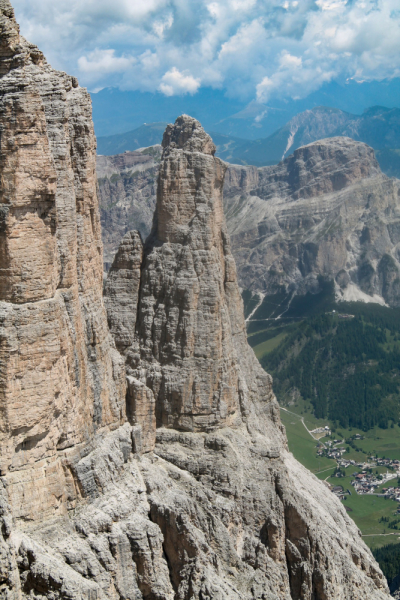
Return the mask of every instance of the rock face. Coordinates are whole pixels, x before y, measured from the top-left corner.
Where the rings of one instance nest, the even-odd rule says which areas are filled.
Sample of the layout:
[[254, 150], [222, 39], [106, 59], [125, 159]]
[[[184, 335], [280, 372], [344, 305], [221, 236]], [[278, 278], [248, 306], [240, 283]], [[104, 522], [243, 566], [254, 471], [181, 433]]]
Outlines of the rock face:
[[[196, 120], [183, 116], [165, 132], [154, 228], [143, 248], [138, 234], [127, 234], [116, 257], [106, 287], [108, 321], [127, 368], [127, 394], [124, 381], [125, 367], [110, 338], [102, 296], [102, 255], [94, 171], [95, 149], [88, 94], [66, 75], [51, 70], [38, 50], [20, 38], [9, 0], [0, 0], [1, 61], [2, 196], [1, 361], [0, 597], [9, 600], [203, 600], [207, 599], [252, 600], [382, 600], [389, 596], [385, 580], [355, 526], [335, 496], [289, 454], [269, 376], [264, 373], [246, 342], [242, 305], [222, 210], [222, 193], [225, 165], [213, 156], [214, 145]], [[37, 253], [24, 251], [25, 232]]]
[[16, 520], [31, 521], [66, 513], [68, 506], [74, 506], [78, 493], [63, 462], [73, 448], [88, 442], [98, 429], [119, 426], [125, 418], [123, 367], [109, 335], [102, 297], [102, 243], [96, 191], [95, 156], [95, 139], [92, 125], [89, 95], [71, 77], [53, 70], [46, 62], [41, 51], [21, 38], [9, 2], [2, 0], [0, 4], [1, 49], [0, 110], [1, 133], [0, 276], [0, 311], [1, 333], [0, 360], [0, 469], [6, 485]]
[[283, 288], [301, 293], [318, 290], [318, 276], [335, 281], [338, 296], [348, 300], [369, 299], [396, 306], [400, 305], [400, 182], [382, 175], [371, 148], [348, 138], [333, 138], [313, 143], [297, 150], [293, 155], [275, 167], [231, 167], [228, 171], [224, 197], [225, 209], [241, 286], [271, 294]]
[[133, 231], [126, 234], [122, 240], [107, 278], [105, 285], [105, 304], [107, 308], [109, 327], [115, 341], [116, 346], [121, 354], [125, 353], [134, 343], [139, 294], [140, 274], [143, 257], [143, 243], [139, 232]]
[[[347, 136], [357, 141], [363, 142], [374, 148], [375, 151], [379, 150], [399, 147], [400, 133], [400, 108], [387, 108], [380, 106], [375, 106], [368, 109], [361, 115], [350, 114], [339, 109], [321, 106], [300, 113], [295, 116], [282, 127], [266, 138], [247, 142], [235, 150], [233, 154], [234, 160], [229, 161], [238, 164], [248, 164], [260, 166], [277, 163], [292, 154], [296, 149], [324, 138], [340, 136]], [[384, 171], [385, 162], [379, 159]]]
[[[386, 598], [387, 589], [352, 522], [331, 492], [298, 464], [288, 452], [269, 376], [264, 373], [247, 344], [242, 304], [222, 209], [222, 188], [226, 166], [214, 156], [215, 146], [197, 121], [184, 115], [165, 131], [153, 231], [145, 243], [136, 316], [133, 301], [130, 315], [126, 315], [125, 295], [113, 291], [130, 288], [132, 282], [126, 278], [126, 263], [119, 269], [121, 251], [137, 256], [135, 237], [127, 234], [115, 259], [106, 288], [109, 321], [112, 328], [117, 314], [130, 322], [137, 316], [132, 347], [123, 349], [130, 381], [130, 396], [147, 416], [143, 390], [149, 389], [148, 408], [154, 403], [157, 424], [154, 458], [142, 457], [141, 468], [147, 487], [151, 521], [160, 527], [175, 598], [294, 598]], [[141, 424], [136, 416], [135, 427]]]
[[[196, 121], [183, 117], [174, 127], [167, 128], [163, 142], [164, 149], [159, 178], [154, 230], [146, 245], [141, 283], [136, 344], [128, 354], [129, 371], [153, 390], [156, 400], [158, 426], [171, 426], [178, 429], [193, 431], [210, 430], [217, 427], [239, 424], [242, 415], [249, 412], [249, 399], [256, 380], [252, 367], [251, 350], [247, 347], [245, 325], [241, 313], [241, 300], [236, 281], [236, 273], [224, 220], [222, 205], [222, 190], [226, 165], [214, 157], [215, 146]], [[268, 377], [259, 370], [257, 383], [265, 388], [265, 398], [271, 397], [271, 387]], [[237, 351], [241, 352], [243, 364], [249, 366], [241, 371], [238, 367]]]
[[145, 240], [150, 232], [156, 203], [156, 184], [161, 154], [161, 146], [153, 146], [142, 151], [128, 152], [114, 156], [97, 156], [97, 169], [102, 235], [104, 250], [104, 259], [107, 270], [111, 265], [116, 251], [123, 236], [132, 229], [138, 229]]

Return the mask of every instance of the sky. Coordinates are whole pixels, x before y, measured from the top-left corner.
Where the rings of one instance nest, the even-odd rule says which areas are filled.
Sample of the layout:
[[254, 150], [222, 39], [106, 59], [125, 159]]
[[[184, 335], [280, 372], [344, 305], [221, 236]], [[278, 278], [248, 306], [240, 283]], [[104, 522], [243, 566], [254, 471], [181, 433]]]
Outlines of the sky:
[[331, 80], [378, 80], [400, 76], [400, 0], [33, 0], [11, 0], [23, 35], [38, 45], [53, 66], [77, 76], [80, 83], [94, 92], [106, 87], [117, 87], [122, 90], [158, 91], [167, 96], [194, 94], [203, 86], [224, 89], [228, 96], [267, 103], [271, 98], [303, 98]]

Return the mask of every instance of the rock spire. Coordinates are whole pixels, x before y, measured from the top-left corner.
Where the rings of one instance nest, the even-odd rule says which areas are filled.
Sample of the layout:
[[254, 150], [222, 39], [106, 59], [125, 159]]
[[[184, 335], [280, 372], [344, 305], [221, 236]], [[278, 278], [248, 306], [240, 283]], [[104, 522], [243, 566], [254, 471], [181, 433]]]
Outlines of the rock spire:
[[[196, 120], [183, 114], [165, 131], [153, 230], [144, 245], [141, 272], [133, 259], [131, 273], [140, 276], [140, 283], [131, 295], [132, 281], [127, 277], [126, 262], [120, 269], [121, 254], [138, 257], [142, 251], [134, 234], [127, 234], [116, 257], [106, 288], [109, 324], [116, 329], [117, 344], [121, 336], [115, 322], [136, 323], [131, 346], [123, 348], [129, 380], [129, 404], [140, 407], [134, 418], [135, 426], [155, 434], [155, 455], [161, 459], [159, 466], [143, 466], [150, 493], [151, 518], [161, 529], [171, 574], [171, 579], [177, 598], [250, 598], [301, 599], [385, 598], [388, 591], [355, 526], [331, 492], [295, 461], [288, 451], [270, 378], [261, 368], [247, 342], [242, 303], [222, 209], [222, 189], [226, 165], [214, 156], [214, 144]], [[156, 414], [156, 430], [149, 428], [149, 414]], [[126, 295], [132, 301], [127, 315]], [[165, 471], [175, 482], [164, 479]], [[143, 391], [148, 390], [147, 405]]]
[[196, 120], [184, 115], [165, 131], [163, 142], [163, 156], [159, 175], [157, 201], [153, 231], [146, 245], [141, 280], [136, 332], [136, 345], [140, 350], [128, 352], [128, 370], [152, 389], [156, 400], [157, 425], [192, 431], [206, 431], [221, 427], [239, 425], [251, 410], [251, 396], [262, 386], [272, 413], [276, 412], [276, 404], [271, 391], [270, 378], [259, 368], [255, 377], [254, 365], [247, 345], [243, 309], [222, 208], [222, 191], [226, 164], [214, 157], [215, 145]]

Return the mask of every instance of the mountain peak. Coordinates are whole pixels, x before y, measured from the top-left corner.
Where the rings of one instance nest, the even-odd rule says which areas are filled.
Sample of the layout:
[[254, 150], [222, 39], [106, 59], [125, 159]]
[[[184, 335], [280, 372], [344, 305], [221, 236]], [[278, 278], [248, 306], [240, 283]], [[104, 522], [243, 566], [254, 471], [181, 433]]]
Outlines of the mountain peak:
[[204, 130], [199, 121], [185, 114], [183, 114], [176, 119], [175, 123], [167, 126], [163, 138], [162, 145], [164, 150], [181, 149], [191, 152], [200, 152], [204, 154], [209, 154], [214, 156], [216, 148], [210, 136]]
[[15, 47], [19, 42], [19, 27], [15, 19], [14, 11], [9, 1], [7, 0], [0, 0], [0, 33], [1, 37], [0, 52], [0, 59], [2, 60], [13, 55], [15, 51]]
[[[106, 290], [109, 319], [120, 343], [133, 338], [130, 349], [119, 343], [126, 359], [128, 382], [127, 414], [134, 414], [135, 425], [154, 438], [156, 461], [145, 473], [150, 491], [151, 520], [159, 526], [164, 536], [164, 549], [174, 579], [182, 589], [190, 590], [190, 598], [217, 597], [252, 600], [263, 596], [286, 599], [312, 596], [315, 579], [308, 574], [318, 572], [318, 597], [345, 600], [356, 594], [376, 600], [387, 598], [384, 580], [372, 561], [356, 529], [332, 493], [303, 470], [287, 452], [286, 441], [270, 379], [247, 344], [243, 307], [222, 208], [222, 186], [227, 165], [202, 149], [211, 142], [197, 121], [183, 115], [167, 130], [158, 182], [155, 226], [144, 247], [142, 266], [138, 264], [142, 246], [126, 236], [112, 268], [110, 283]], [[232, 558], [220, 560], [230, 546], [225, 531], [234, 529], [233, 545], [237, 537], [236, 522], [240, 522], [240, 540], [246, 539], [246, 557], [234, 549]], [[229, 500], [230, 516], [223, 526], [216, 515], [214, 492]], [[187, 567], [181, 548], [189, 548], [196, 561], [196, 578]], [[249, 557], [263, 556], [255, 570], [259, 587], [253, 592], [255, 573], [248, 569]], [[314, 145], [306, 150], [316, 162], [322, 163]], [[361, 572], [352, 556], [360, 556], [368, 568]], [[127, 323], [137, 323], [128, 337], [122, 326]], [[167, 469], [175, 469], [165, 485], [161, 478]], [[218, 560], [211, 562], [210, 551]], [[317, 150], [326, 151], [323, 142]], [[285, 170], [284, 163], [275, 168]]]
[[14, 10], [9, 0], [0, 0], [0, 19], [4, 18], [5, 17], [13, 21], [18, 28], [18, 25], [16, 24]]
[[382, 114], [389, 112], [393, 110], [393, 108], [391, 108], [379, 105], [375, 105], [368, 108], [363, 111], [363, 116], [371, 116], [377, 114]]

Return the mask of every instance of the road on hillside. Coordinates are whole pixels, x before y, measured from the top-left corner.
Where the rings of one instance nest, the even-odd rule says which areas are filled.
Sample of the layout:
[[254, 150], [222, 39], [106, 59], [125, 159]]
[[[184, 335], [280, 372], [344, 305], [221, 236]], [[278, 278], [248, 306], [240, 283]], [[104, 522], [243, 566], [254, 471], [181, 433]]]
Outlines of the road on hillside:
[[307, 427], [304, 421], [304, 417], [301, 417], [297, 414], [281, 406], [280, 409], [286, 412], [295, 416], [300, 419], [303, 425], [312, 438], [317, 441], [321, 441], [319, 439], [315, 437]]

